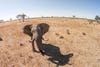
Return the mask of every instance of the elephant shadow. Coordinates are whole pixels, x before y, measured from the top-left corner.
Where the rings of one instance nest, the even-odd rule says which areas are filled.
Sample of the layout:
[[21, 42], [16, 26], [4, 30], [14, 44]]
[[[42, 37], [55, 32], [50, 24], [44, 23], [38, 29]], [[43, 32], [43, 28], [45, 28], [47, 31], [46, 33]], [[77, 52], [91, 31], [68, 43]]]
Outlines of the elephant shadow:
[[73, 55], [73, 53], [71, 53], [66, 55], [62, 55], [60, 51], [60, 48], [56, 46], [49, 44], [43, 44], [43, 49], [45, 53], [45, 55], [49, 56], [48, 60], [52, 62], [53, 63], [57, 64], [58, 65], [62, 65], [69, 64], [70, 59]]

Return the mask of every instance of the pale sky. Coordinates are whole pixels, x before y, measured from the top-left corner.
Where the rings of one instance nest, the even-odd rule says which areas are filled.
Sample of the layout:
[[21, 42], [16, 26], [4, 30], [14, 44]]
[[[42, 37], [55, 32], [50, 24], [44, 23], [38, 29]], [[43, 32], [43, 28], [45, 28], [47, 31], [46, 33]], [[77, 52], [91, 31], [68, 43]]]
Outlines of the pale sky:
[[74, 14], [76, 17], [87, 18], [91, 18], [89, 19], [96, 17], [94, 16], [99, 15], [100, 17], [100, 0], [0, 0], [0, 20], [3, 20], [1, 19], [6, 20], [11, 18], [15, 19], [13, 18], [16, 18], [16, 15], [24, 13], [30, 17], [34, 17], [49, 16], [59, 16], [72, 17]]

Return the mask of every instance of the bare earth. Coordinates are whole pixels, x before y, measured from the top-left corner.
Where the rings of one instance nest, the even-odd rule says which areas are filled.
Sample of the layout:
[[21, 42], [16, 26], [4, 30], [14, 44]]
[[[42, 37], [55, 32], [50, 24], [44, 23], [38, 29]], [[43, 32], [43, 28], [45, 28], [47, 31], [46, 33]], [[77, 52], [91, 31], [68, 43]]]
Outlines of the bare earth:
[[[0, 23], [0, 67], [100, 67], [100, 24], [94, 21], [91, 21], [94, 23], [90, 24], [89, 25], [90, 21], [86, 19], [64, 18], [35, 18], [33, 19], [28, 19], [24, 22], [15, 21], [11, 21], [6, 23]], [[31, 39], [29, 36], [23, 33], [23, 27], [28, 24], [35, 24], [37, 23], [46, 23], [50, 25], [50, 29], [49, 29], [48, 33], [47, 33], [43, 36], [46, 40], [47, 41], [43, 41], [43, 48], [45, 51], [45, 56], [43, 56], [39, 53], [33, 52], [32, 50], [32, 46], [30, 41]]]

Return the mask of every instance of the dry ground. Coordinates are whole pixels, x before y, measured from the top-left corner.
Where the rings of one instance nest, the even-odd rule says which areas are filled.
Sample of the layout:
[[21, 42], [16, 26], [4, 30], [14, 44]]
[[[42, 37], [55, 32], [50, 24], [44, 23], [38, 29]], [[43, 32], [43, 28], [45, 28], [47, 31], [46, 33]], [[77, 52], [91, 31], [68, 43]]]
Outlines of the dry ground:
[[[92, 22], [94, 23], [90, 24], [89, 25], [90, 21], [86, 19], [60, 18], [36, 18], [32, 19], [27, 19], [26, 22], [12, 21], [5, 23], [0, 23], [0, 67], [100, 67], [100, 24], [99, 24], [94, 21]], [[36, 53], [32, 51], [32, 46], [30, 42], [30, 37], [27, 35], [23, 33], [23, 27], [28, 24], [35, 24], [37, 23], [46, 23], [50, 25], [50, 27], [48, 33], [45, 34], [44, 37], [47, 41], [43, 41], [44, 48], [45, 52], [45, 56], [43, 56], [39, 53]]]

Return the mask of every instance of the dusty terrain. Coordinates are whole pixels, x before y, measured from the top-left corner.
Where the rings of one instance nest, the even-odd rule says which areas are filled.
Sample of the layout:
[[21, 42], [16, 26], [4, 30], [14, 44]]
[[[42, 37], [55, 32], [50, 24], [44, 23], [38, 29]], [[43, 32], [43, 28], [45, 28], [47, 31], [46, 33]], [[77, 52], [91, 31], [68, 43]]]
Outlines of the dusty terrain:
[[[24, 22], [18, 21], [12, 21], [4, 23], [0, 23], [0, 67], [100, 67], [100, 24], [94, 21], [91, 22], [94, 22], [90, 24], [91, 21], [90, 21], [86, 19], [65, 18], [64, 18], [36, 18], [32, 19], [28, 19]], [[38, 23], [45, 23], [49, 24], [50, 27], [48, 33], [46, 33], [43, 37], [48, 41], [43, 41], [44, 48], [45, 52], [45, 56], [43, 56], [39, 53], [33, 52], [32, 50], [32, 46], [30, 42], [30, 40], [31, 38], [27, 35], [23, 33], [23, 27], [28, 24], [35, 24]]]

